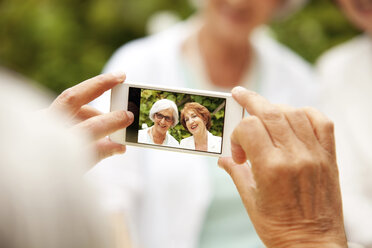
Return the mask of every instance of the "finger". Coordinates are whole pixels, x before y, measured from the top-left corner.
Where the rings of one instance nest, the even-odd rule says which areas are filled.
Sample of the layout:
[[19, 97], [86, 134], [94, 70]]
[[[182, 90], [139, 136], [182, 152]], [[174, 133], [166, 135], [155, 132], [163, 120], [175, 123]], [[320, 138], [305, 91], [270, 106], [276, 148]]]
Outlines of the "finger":
[[79, 84], [66, 90], [60, 95], [55, 99], [50, 108], [53, 109], [61, 110], [73, 116], [75, 115], [82, 106], [90, 102], [95, 99], [101, 95], [106, 91], [121, 83], [125, 80], [125, 73], [115, 73], [113, 74], [103, 74], [87, 80]]
[[245, 152], [242, 147], [238, 144], [237, 144], [233, 141], [231, 141], [231, 147], [232, 157], [233, 157], [235, 162], [239, 164], [241, 164], [247, 161], [247, 157]]
[[105, 137], [105, 138], [98, 140], [95, 144], [95, 149], [97, 153], [97, 162], [106, 158], [117, 154], [121, 154], [125, 153], [126, 149], [126, 146], [111, 141], [109, 138]]
[[313, 130], [313, 132], [321, 146], [334, 157], [336, 156], [335, 146], [334, 129], [334, 125], [332, 121], [319, 111], [313, 108], [307, 107], [304, 110], [312, 126]]
[[232, 95], [237, 102], [246, 109], [249, 114], [256, 116], [262, 121], [268, 132], [275, 146], [278, 146], [292, 144], [292, 140], [296, 138], [283, 112], [276, 105], [272, 104], [263, 97], [256, 93], [243, 88], [244, 87], [235, 87], [232, 91]]
[[93, 117], [82, 122], [74, 126], [74, 128], [84, 130], [91, 134], [92, 137], [95, 141], [106, 136], [120, 129], [126, 128], [128, 126], [132, 123], [134, 118], [132, 113], [128, 111], [116, 111], [108, 113]]
[[[232, 150], [232, 157], [236, 163], [240, 163], [245, 162], [247, 157], [253, 164], [269, 154], [275, 149], [274, 145], [266, 129], [260, 120], [255, 116], [250, 116], [242, 120], [234, 130], [231, 136]], [[242, 149], [246, 155], [244, 157], [242, 154]]]
[[75, 117], [79, 122], [82, 121], [84, 121], [95, 116], [100, 115], [103, 113], [94, 108], [88, 105], [83, 105], [78, 111]]
[[233, 159], [228, 157], [223, 157], [218, 160], [218, 165], [222, 168], [229, 174], [237, 188], [237, 189], [248, 212], [252, 209], [255, 203], [255, 199], [256, 183], [252, 171], [250, 167], [247, 163], [239, 164], [235, 163]]
[[285, 115], [288, 121], [290, 126], [297, 137], [300, 141], [304, 143], [307, 147], [313, 147], [317, 142], [317, 140], [314, 134], [313, 128], [309, 119], [308, 118], [304, 109], [296, 108], [286, 105], [278, 105], [278, 106], [282, 111]]

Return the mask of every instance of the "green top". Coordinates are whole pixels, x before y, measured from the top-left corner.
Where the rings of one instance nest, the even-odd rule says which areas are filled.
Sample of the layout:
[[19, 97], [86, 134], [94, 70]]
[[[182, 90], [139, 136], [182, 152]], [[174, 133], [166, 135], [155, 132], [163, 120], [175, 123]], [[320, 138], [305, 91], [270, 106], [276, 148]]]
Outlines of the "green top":
[[265, 247], [260, 240], [250, 220], [233, 182], [226, 172], [218, 167], [217, 162], [215, 158], [206, 158], [208, 161], [208, 167], [211, 180], [213, 196], [210, 206], [206, 214], [204, 223], [199, 241], [199, 248], [258, 248]]

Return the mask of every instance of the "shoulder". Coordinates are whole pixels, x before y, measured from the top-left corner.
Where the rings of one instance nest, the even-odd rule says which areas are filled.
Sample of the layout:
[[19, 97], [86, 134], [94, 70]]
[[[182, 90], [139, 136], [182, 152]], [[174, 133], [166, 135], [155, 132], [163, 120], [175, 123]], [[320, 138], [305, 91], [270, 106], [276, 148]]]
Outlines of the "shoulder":
[[168, 133], [167, 134], [168, 140], [167, 144], [168, 143], [167, 145], [174, 146], [179, 146], [179, 142], [171, 135]]
[[[177, 56], [179, 47], [184, 38], [188, 33], [190, 28], [188, 23], [181, 22], [160, 33], [132, 41], [119, 48], [111, 57], [105, 66], [103, 70], [104, 73], [120, 71], [124, 71], [127, 76], [126, 81], [153, 83], [155, 82], [165, 84], [165, 82], [161, 81], [163, 77], [167, 79], [175, 73], [173, 62]], [[110, 104], [110, 91], [106, 91], [103, 95], [92, 102], [91, 104], [103, 112], [108, 112]], [[173, 80], [168, 83], [173, 83], [178, 80]]]
[[185, 138], [180, 141], [180, 145], [183, 147], [189, 146], [189, 144], [193, 144], [194, 140], [193, 136], [192, 136]]
[[317, 62], [317, 70], [320, 75], [323, 76], [334, 74], [339, 74], [339, 73], [349, 69], [349, 67], [356, 64], [360, 64], [360, 60], [366, 56], [366, 54], [370, 54], [372, 50], [372, 43], [371, 38], [366, 35], [361, 35], [343, 44], [337, 46], [324, 53]]
[[213, 135], [212, 133], [208, 132], [208, 139], [211, 141], [216, 143], [217, 142], [221, 143], [222, 139], [222, 137]]
[[142, 68], [152, 63], [160, 62], [157, 60], [163, 56], [167, 56], [167, 55], [171, 49], [176, 49], [179, 45], [183, 39], [187, 32], [188, 28], [187, 23], [182, 22], [173, 26], [162, 32], [143, 38], [132, 41], [124, 45], [117, 50], [112, 56], [109, 61], [105, 66], [104, 71], [107, 72], [122, 70], [126, 70], [137, 67]]
[[189, 137], [182, 139], [181, 142], [185, 142], [192, 141], [194, 140], [193, 136], [189, 136]]
[[220, 152], [221, 150], [221, 146], [222, 138], [218, 136], [214, 136], [212, 133], [208, 132], [208, 151], [213, 152]]
[[139, 130], [138, 133], [138, 141], [143, 142], [147, 140], [148, 134], [148, 129], [141, 129], [143, 130]]
[[144, 135], [148, 133], [146, 132], [150, 129], [147, 128], [146, 129], [142, 129], [138, 131], [139, 136], [140, 135]]
[[273, 102], [279, 102], [296, 106], [297, 107], [310, 105], [311, 106], [315, 106], [317, 101], [316, 97], [319, 93], [319, 84], [313, 68], [309, 63], [285, 46], [276, 41], [268, 28], [262, 27], [257, 29], [252, 36], [252, 43], [254, 51], [256, 55], [258, 80], [260, 83], [258, 90], [260, 90], [262, 95], [263, 95]]
[[300, 75], [304, 73], [307, 75], [313, 75], [314, 73], [312, 68], [310, 64], [290, 49], [276, 40], [272, 31], [266, 26], [263, 26], [255, 30], [252, 36], [252, 43], [260, 60], [267, 65], [274, 65], [278, 66], [282, 70], [286, 70], [296, 74]]

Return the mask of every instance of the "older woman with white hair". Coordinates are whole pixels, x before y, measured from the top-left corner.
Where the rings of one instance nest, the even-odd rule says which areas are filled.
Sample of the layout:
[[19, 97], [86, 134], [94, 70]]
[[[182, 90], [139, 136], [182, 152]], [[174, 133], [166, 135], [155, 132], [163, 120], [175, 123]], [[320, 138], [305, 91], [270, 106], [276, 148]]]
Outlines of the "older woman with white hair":
[[179, 121], [178, 109], [176, 105], [173, 101], [166, 99], [161, 99], [154, 103], [150, 110], [149, 117], [155, 124], [149, 128], [144, 129], [139, 131], [138, 136], [138, 142], [140, 143], [155, 144], [167, 146], [178, 147], [179, 145], [178, 141], [174, 137], [169, 134], [168, 130], [176, 126]]
[[[292, 13], [306, 1], [296, 0], [199, 0], [198, 12], [192, 17], [161, 32], [125, 45], [116, 52], [106, 66], [105, 71], [110, 72], [125, 68], [129, 81], [152, 82], [171, 87], [179, 87], [210, 90], [229, 91], [235, 86], [239, 85], [257, 92], [272, 102], [286, 104], [298, 107], [316, 105], [318, 89], [312, 69], [305, 61], [275, 40], [266, 24], [275, 18], [279, 18]], [[112, 158], [102, 162], [102, 170], [95, 172], [108, 182], [115, 180], [119, 177], [123, 181], [127, 178], [131, 183], [120, 182], [123, 198], [117, 201], [117, 207], [133, 216], [141, 216], [141, 221], [133, 219], [131, 232], [140, 247], [182, 247], [186, 248], [201, 247], [263, 247], [258, 238], [250, 221], [245, 218], [246, 212], [232, 182], [216, 167], [217, 161], [213, 158], [154, 150], [128, 147], [126, 157]], [[95, 106], [104, 111], [108, 111], [109, 101], [109, 94], [96, 101]], [[122, 166], [125, 162], [133, 167]]]

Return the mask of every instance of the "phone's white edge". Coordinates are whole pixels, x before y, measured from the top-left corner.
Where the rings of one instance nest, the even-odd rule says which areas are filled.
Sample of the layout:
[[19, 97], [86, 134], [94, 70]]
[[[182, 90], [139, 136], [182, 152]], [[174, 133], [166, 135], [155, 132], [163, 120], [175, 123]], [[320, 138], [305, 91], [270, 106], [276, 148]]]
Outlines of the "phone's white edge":
[[126, 142], [125, 145], [135, 146], [137, 147], [148, 148], [150, 147], [151, 149], [164, 150], [175, 152], [179, 152], [192, 154], [196, 154], [206, 156], [218, 157], [225, 156], [225, 155], [217, 153], [201, 151], [185, 149], [176, 148], [165, 146], [158, 145], [144, 144], [138, 143]]
[[164, 86], [160, 86], [156, 85], [156, 86], [149, 84], [135, 82], [131, 82], [129, 83], [125, 83], [118, 86], [124, 86], [131, 87], [129, 86], [135, 87], [144, 88], [152, 90], [159, 90], [170, 91], [180, 93], [194, 94], [199, 95], [215, 97], [222, 97], [224, 98], [229, 97], [232, 95], [230, 93], [216, 92], [214, 92], [206, 90], [200, 90], [185, 88], [180, 88]]
[[[127, 84], [121, 84], [116, 86], [111, 90], [110, 111], [110, 112], [118, 110], [127, 110], [128, 106], [128, 95]], [[117, 143], [125, 145], [126, 134], [125, 129], [120, 129], [109, 136], [111, 140]], [[121, 100], [115, 101], [115, 99], [123, 99]]]
[[[221, 154], [194, 150], [180, 149], [171, 147], [137, 143], [125, 142], [125, 129], [118, 130], [110, 135], [110, 139], [115, 142], [120, 144], [141, 147], [150, 147], [155, 149], [173, 151], [211, 156], [215, 157], [230, 156], [231, 154], [231, 148], [230, 137], [234, 129], [242, 119], [244, 113], [243, 109], [232, 97], [230, 93], [214, 92], [203, 90], [195, 90], [184, 88], [177, 88], [151, 85], [142, 83], [124, 83], [113, 88], [111, 92], [111, 100], [110, 111], [123, 110], [127, 110], [129, 87], [135, 87], [156, 90], [172, 91], [172, 92], [192, 94], [214, 97], [220, 97], [226, 99], [225, 111], [224, 126], [222, 141], [222, 149]], [[237, 114], [237, 111], [242, 114]], [[115, 99], [121, 99], [116, 101]]]
[[244, 116], [244, 111], [243, 107], [236, 102], [232, 97], [228, 97], [226, 100], [225, 117], [224, 129], [223, 134], [223, 148], [221, 156], [231, 156], [231, 145], [230, 138], [235, 128], [243, 118]]

